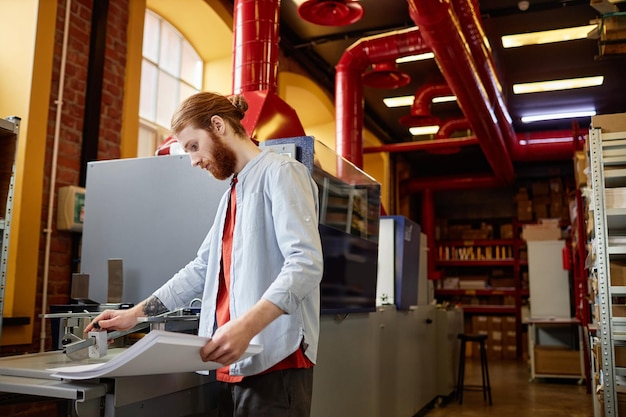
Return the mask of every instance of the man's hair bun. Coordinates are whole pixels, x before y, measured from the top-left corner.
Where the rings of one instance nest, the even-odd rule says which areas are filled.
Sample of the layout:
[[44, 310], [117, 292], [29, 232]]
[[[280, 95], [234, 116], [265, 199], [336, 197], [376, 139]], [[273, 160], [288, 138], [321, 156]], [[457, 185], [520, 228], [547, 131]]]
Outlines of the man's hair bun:
[[228, 97], [228, 99], [238, 111], [239, 120], [243, 119], [248, 108], [248, 104], [243, 95], [239, 94], [235, 94]]

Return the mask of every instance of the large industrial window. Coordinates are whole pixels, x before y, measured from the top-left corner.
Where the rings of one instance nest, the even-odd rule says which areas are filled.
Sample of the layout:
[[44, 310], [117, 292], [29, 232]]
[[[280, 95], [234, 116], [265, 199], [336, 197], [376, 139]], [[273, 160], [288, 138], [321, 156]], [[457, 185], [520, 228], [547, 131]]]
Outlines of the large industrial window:
[[154, 155], [156, 148], [168, 136], [171, 117], [179, 103], [187, 97], [201, 90], [204, 63], [192, 45], [170, 24], [160, 16], [150, 11], [146, 11], [143, 40], [143, 53], [139, 115], [140, 119], [140, 129], [138, 141], [138, 157]]

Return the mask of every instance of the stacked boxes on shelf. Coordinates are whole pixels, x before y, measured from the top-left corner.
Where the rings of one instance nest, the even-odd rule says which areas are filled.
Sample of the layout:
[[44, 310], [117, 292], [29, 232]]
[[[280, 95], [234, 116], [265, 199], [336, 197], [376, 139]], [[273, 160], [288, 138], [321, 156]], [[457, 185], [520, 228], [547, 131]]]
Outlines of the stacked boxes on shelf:
[[552, 178], [548, 181], [535, 181], [530, 186], [530, 190], [526, 187], [520, 187], [515, 197], [515, 201], [517, 206], [517, 217], [519, 221], [526, 222], [548, 218], [569, 219], [569, 210], [566, 204], [565, 191], [561, 178]]
[[[517, 340], [515, 316], [509, 315], [502, 316], [496, 315], [475, 315], [472, 319], [472, 327], [471, 332], [475, 334], [483, 334], [487, 335], [486, 345], [488, 358], [497, 360], [504, 359], [516, 360], [517, 356]], [[468, 355], [478, 358], [479, 353], [477, 349], [473, 349]]]

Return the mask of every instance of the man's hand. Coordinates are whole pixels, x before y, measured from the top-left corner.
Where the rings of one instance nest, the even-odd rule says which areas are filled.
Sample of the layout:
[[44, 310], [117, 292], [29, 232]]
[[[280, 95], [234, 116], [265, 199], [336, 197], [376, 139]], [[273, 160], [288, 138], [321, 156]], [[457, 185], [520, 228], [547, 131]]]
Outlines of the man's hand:
[[137, 324], [137, 315], [130, 309], [126, 310], [106, 310], [100, 314], [86, 326], [84, 332], [87, 333], [92, 330], [97, 330], [101, 329], [106, 330], [128, 330]]
[[213, 336], [201, 349], [200, 353], [203, 361], [209, 361], [216, 362], [225, 366], [234, 363], [245, 351], [254, 335], [249, 333], [245, 328], [241, 320], [235, 320], [229, 322], [217, 329]]
[[252, 338], [267, 326], [271, 322], [282, 315], [285, 312], [269, 301], [262, 299], [240, 318], [233, 320], [218, 328], [212, 338], [201, 349], [200, 354], [203, 361], [211, 361], [219, 363], [225, 366], [236, 362], [246, 350]]
[[101, 329], [106, 330], [127, 330], [135, 326], [139, 317], [154, 316], [164, 313], [168, 311], [167, 307], [155, 296], [151, 296], [133, 307], [125, 310], [106, 310], [100, 314], [85, 327], [85, 334], [95, 328], [97, 330]]

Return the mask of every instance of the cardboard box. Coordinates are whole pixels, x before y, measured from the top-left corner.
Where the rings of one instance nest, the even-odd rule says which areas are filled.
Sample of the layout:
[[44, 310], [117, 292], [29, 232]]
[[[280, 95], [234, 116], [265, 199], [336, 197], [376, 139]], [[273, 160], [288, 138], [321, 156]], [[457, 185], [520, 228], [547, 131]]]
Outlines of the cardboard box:
[[551, 178], [549, 182], [550, 190], [550, 194], [553, 195], [558, 194], [562, 195], [564, 191], [563, 184], [561, 178]]
[[533, 197], [533, 206], [540, 205], [546, 205], [546, 206], [550, 204], [552, 200], [550, 195], [543, 195], [541, 196]]
[[517, 343], [516, 332], [515, 330], [506, 330], [508, 331], [503, 331], [503, 337], [502, 342], [503, 346], [516, 346]]
[[515, 297], [511, 295], [507, 295], [503, 297], [502, 298], [502, 304], [506, 306], [514, 306], [515, 304]]
[[614, 365], [617, 367], [626, 367], [626, 346], [620, 346], [616, 345], [615, 347], [614, 345]]
[[531, 224], [523, 226], [522, 238], [527, 241], [557, 240], [561, 239], [561, 230], [558, 225], [550, 224], [545, 224]]
[[502, 359], [509, 360], [513, 360], [517, 358], [517, 349], [516, 345], [504, 345], [502, 349]]
[[550, 217], [555, 218], [561, 218], [563, 217], [564, 207], [562, 201], [554, 200], [550, 203], [549, 209], [549, 213]]
[[576, 186], [579, 188], [587, 185], [587, 181], [588, 179], [587, 174], [589, 167], [589, 162], [586, 151], [576, 151], [573, 158]]
[[533, 199], [540, 196], [546, 196], [550, 194], [550, 182], [537, 181], [532, 183], [531, 187]]
[[492, 237], [490, 235], [491, 231], [487, 229], [486, 229], [466, 229], [461, 232], [461, 239], [464, 240], [473, 240], [488, 239]]
[[475, 315], [472, 319], [472, 333], [477, 334], [485, 334], [487, 333], [489, 329], [488, 320], [488, 316], [482, 315]]
[[626, 187], [618, 187], [614, 188], [605, 188], [605, 204], [606, 208], [626, 208]]
[[580, 352], [574, 350], [551, 346], [535, 346], [534, 351], [535, 369], [535, 373], [539, 375], [543, 374], [550, 375], [577, 375], [581, 373], [580, 364]]
[[488, 330], [491, 332], [498, 331], [499, 333], [502, 329], [502, 317], [500, 316], [488, 316]]
[[514, 198], [515, 202], [517, 202], [529, 200], [529, 196], [528, 191], [526, 188], [523, 187], [519, 189]]
[[545, 218], [549, 217], [548, 210], [549, 205], [547, 204], [543, 204], [533, 203], [533, 210], [535, 218], [539, 219], [541, 218]]
[[592, 116], [591, 119], [591, 123], [592, 127], [597, 128], [601, 128], [603, 133], [618, 132], [622, 132], [626, 131], [626, 113], [617, 113], [615, 114], [608, 114]]
[[488, 340], [493, 344], [502, 344], [503, 334], [501, 330], [490, 330], [488, 336]]
[[507, 288], [514, 287], [515, 285], [515, 279], [510, 277], [491, 277], [489, 283], [490, 281], [490, 286], [494, 288], [500, 288], [504, 287]]
[[517, 203], [517, 216], [518, 220], [523, 221], [529, 221], [533, 220], [533, 208], [531, 200], [518, 200]]
[[612, 316], [615, 317], [626, 317], [626, 305], [622, 304], [612, 304]]
[[503, 317], [502, 326], [502, 330], [505, 331], [516, 331], [516, 320], [515, 316], [505, 316]]
[[610, 278], [612, 286], [626, 286], [626, 261], [610, 261]]
[[513, 239], [514, 235], [513, 230], [513, 225], [511, 224], [502, 224], [504, 225], [500, 225], [500, 239]]
[[600, 51], [602, 55], [621, 54], [626, 53], [626, 19], [624, 13], [617, 13], [604, 15], [602, 21], [599, 45], [600, 45]]

